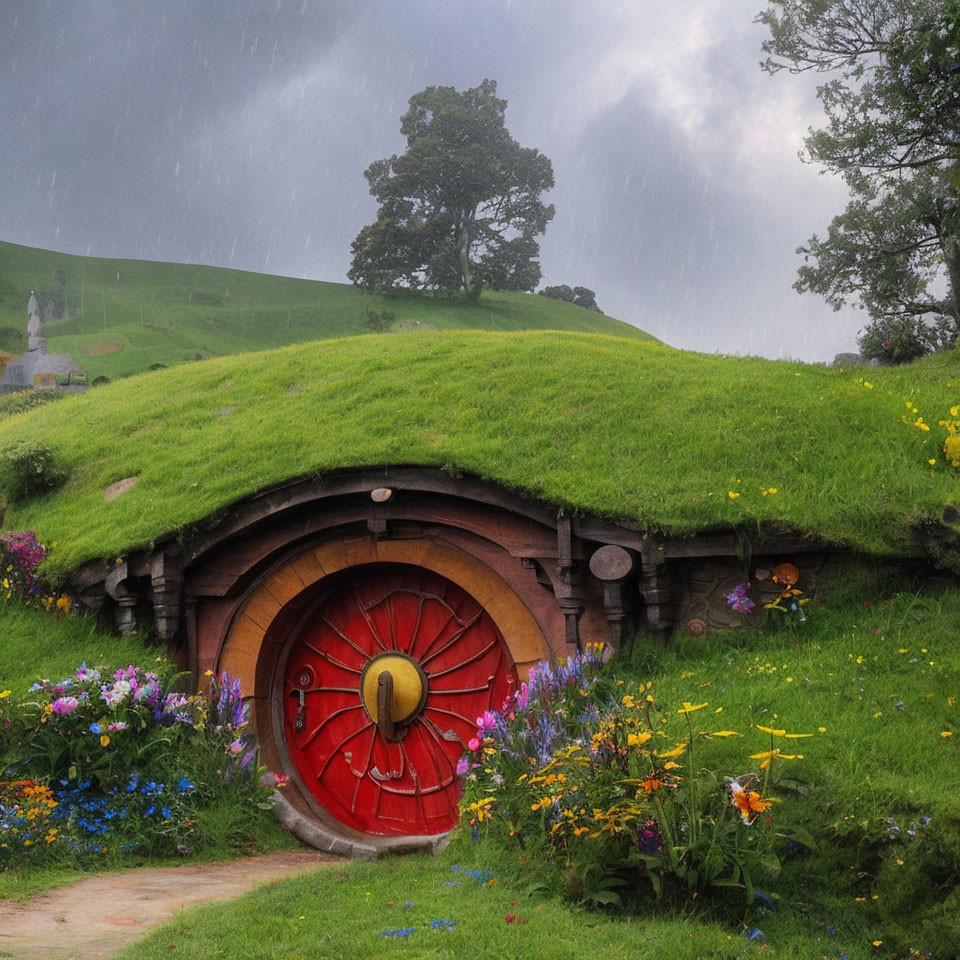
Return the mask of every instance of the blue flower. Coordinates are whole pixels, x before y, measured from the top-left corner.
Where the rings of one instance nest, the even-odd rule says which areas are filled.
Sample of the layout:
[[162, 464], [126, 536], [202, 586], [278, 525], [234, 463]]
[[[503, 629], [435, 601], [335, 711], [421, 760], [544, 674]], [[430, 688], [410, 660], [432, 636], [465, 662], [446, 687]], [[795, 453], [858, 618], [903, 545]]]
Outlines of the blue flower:
[[165, 807], [160, 811], [164, 820], [168, 820], [172, 818], [172, 814], [169, 808]]
[[93, 733], [98, 735], [102, 733], [102, 726], [98, 723], [95, 722], [90, 724], [89, 730]]

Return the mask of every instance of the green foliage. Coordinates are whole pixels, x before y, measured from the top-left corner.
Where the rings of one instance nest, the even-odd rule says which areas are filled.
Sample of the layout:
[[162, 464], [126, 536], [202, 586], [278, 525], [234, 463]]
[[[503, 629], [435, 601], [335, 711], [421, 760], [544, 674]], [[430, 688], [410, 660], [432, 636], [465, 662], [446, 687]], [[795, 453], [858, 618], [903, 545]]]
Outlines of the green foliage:
[[365, 308], [364, 329], [372, 333], [382, 333], [389, 332], [395, 319], [395, 314], [389, 310], [375, 311]]
[[549, 298], [571, 303], [597, 313], [603, 313], [597, 304], [595, 292], [582, 286], [572, 287], [565, 284], [556, 286], [548, 286], [539, 291], [538, 294]]
[[66, 479], [68, 473], [60, 464], [52, 448], [36, 440], [24, 439], [0, 450], [0, 494], [9, 506], [58, 488]]
[[20, 392], [0, 395], [0, 418], [16, 415], [25, 411], [63, 398], [67, 394], [62, 390], [28, 390]]
[[477, 87], [459, 91], [451, 87], [430, 87], [411, 98], [400, 128], [408, 143], [404, 154], [377, 161], [364, 172], [372, 194], [380, 205], [376, 222], [363, 228], [352, 244], [353, 259], [348, 275], [354, 284], [369, 291], [391, 291], [397, 288], [459, 292], [476, 301], [484, 285], [504, 291], [532, 291], [540, 277], [538, 236], [543, 233], [554, 212], [539, 196], [554, 185], [551, 161], [534, 149], [521, 148], [505, 128], [506, 101], [496, 98], [497, 83], [486, 79]]
[[795, 288], [820, 293], [835, 310], [853, 300], [871, 317], [862, 334], [861, 351], [891, 364], [954, 346], [960, 336], [960, 149], [956, 135], [960, 122], [960, 7], [955, 0], [916, 0], [908, 4], [895, 0], [772, 0], [758, 18], [772, 33], [764, 45], [767, 71], [830, 72], [835, 76], [817, 89], [827, 117], [827, 127], [812, 132], [805, 142], [809, 159], [844, 178], [853, 194], [849, 205], [830, 224], [826, 238], [815, 236], [799, 251], [805, 256]]

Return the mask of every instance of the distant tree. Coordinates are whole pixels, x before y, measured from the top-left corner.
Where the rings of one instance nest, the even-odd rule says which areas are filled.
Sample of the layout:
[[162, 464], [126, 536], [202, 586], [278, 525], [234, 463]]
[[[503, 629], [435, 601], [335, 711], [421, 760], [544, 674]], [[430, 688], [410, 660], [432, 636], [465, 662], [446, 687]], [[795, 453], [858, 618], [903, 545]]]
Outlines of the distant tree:
[[903, 362], [929, 352], [951, 347], [960, 336], [960, 0], [769, 0], [769, 8], [757, 18], [771, 30], [765, 45], [767, 71], [832, 73], [833, 77], [817, 89], [827, 117], [827, 127], [812, 131], [805, 142], [807, 158], [844, 178], [852, 194], [846, 210], [833, 219], [824, 238], [816, 235], [797, 251], [805, 255], [795, 289], [820, 293], [835, 310], [852, 300], [871, 317], [860, 336], [863, 355], [886, 362]]
[[521, 148], [505, 128], [506, 101], [496, 97], [496, 81], [485, 80], [477, 87], [460, 92], [451, 87], [430, 87], [412, 97], [400, 125], [408, 144], [404, 154], [375, 162], [364, 172], [372, 194], [380, 205], [376, 222], [363, 228], [352, 244], [353, 259], [348, 275], [353, 284], [372, 291], [391, 291], [401, 288], [442, 291], [478, 297], [484, 285], [501, 290], [533, 290], [540, 278], [538, 238], [554, 215], [554, 207], [543, 203], [540, 195], [554, 185], [551, 161], [535, 149]]
[[537, 292], [543, 296], [571, 303], [597, 313], [604, 314], [596, 302], [595, 292], [582, 286], [571, 287], [565, 284], [556, 286], [549, 286]]
[[370, 310], [369, 307], [365, 307], [364, 329], [369, 332], [378, 333], [384, 333], [390, 330], [396, 316], [391, 311], [385, 310], [379, 312]]

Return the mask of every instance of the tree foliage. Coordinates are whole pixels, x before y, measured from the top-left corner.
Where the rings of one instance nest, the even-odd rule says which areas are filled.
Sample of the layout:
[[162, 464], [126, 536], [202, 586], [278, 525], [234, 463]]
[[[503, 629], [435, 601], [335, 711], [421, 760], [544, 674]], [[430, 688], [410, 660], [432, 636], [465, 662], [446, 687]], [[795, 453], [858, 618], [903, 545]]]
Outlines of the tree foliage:
[[401, 288], [461, 292], [477, 298], [484, 284], [499, 290], [531, 291], [540, 280], [538, 238], [554, 215], [554, 206], [542, 203], [541, 194], [553, 186], [552, 164], [540, 151], [521, 147], [505, 129], [506, 100], [496, 98], [496, 81], [484, 80], [479, 86], [460, 92], [451, 87], [430, 87], [412, 97], [400, 125], [408, 144], [405, 153], [375, 162], [364, 172], [372, 194], [380, 205], [376, 221], [362, 229], [352, 244], [353, 259], [348, 275], [353, 284], [378, 293]]
[[815, 235], [798, 251], [804, 258], [795, 289], [820, 293], [835, 310], [852, 301], [865, 310], [870, 318], [860, 335], [861, 352], [885, 362], [902, 362], [957, 343], [960, 334], [960, 6], [960, 0], [773, 0], [758, 18], [771, 32], [764, 44], [766, 71], [814, 72], [832, 75], [817, 91], [828, 122], [805, 139], [806, 158], [843, 177], [852, 194], [847, 208], [832, 220], [824, 237]]
[[594, 291], [582, 286], [571, 287], [563, 283], [564, 285], [548, 286], [537, 292], [543, 296], [571, 303], [597, 313], [604, 314], [596, 302], [596, 295]]

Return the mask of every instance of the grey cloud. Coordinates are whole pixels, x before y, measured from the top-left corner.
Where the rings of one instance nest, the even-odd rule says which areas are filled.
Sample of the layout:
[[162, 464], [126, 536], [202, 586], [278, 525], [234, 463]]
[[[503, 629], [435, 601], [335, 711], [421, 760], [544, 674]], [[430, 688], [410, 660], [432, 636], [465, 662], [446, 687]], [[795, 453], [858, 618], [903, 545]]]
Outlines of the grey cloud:
[[852, 345], [856, 322], [790, 290], [796, 264], [795, 247], [825, 223], [830, 198], [802, 196], [792, 178], [736, 166], [736, 114], [771, 81], [759, 73], [759, 34], [749, 21], [755, 2], [723, 0], [729, 13], [704, 58], [716, 107], [702, 142], [691, 142], [648, 84], [638, 81], [617, 102], [601, 107], [588, 101], [592, 74], [623, 28], [616, 6], [560, 0], [468, 2], [369, 0], [204, 0], [89, 0], [58, 3], [8, 0], [0, 13], [0, 238], [72, 252], [201, 262], [334, 280], [345, 278], [351, 239], [376, 211], [361, 174], [370, 161], [403, 149], [398, 123], [409, 96], [430, 84], [468, 86], [492, 76], [509, 102], [508, 127], [521, 144], [541, 148], [554, 162], [557, 185], [550, 198], [559, 211], [543, 242], [543, 267], [551, 282], [590, 285], [604, 308], [680, 346], [821, 358]]

